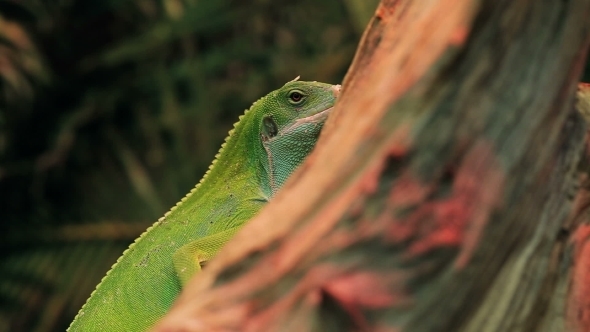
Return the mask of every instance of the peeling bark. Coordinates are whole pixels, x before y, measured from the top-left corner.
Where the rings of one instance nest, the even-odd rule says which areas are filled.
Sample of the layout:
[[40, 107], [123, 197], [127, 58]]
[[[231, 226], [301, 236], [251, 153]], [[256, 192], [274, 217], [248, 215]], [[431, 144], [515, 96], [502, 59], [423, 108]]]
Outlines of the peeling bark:
[[341, 97], [315, 151], [272, 202], [236, 236], [204, 270], [191, 281], [167, 317], [158, 324], [156, 331], [531, 331], [590, 331], [590, 223], [586, 211], [587, 186], [579, 187], [585, 171], [583, 155], [586, 124], [574, 108], [574, 95], [590, 40], [590, 1], [434, 0], [383, 0], [365, 33], [345, 81]]

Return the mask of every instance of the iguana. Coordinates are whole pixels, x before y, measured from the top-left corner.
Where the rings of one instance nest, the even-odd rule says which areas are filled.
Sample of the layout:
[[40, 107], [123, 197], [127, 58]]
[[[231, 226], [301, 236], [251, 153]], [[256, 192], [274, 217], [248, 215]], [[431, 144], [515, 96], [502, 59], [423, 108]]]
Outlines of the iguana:
[[230, 132], [215, 159], [202, 179], [180, 202], [141, 235], [123, 254], [113, 266], [81, 309], [67, 331], [145, 331], [166, 313], [186, 282], [201, 269], [201, 265], [214, 256], [231, 237], [269, 201], [313, 148], [322, 127], [339, 94], [340, 86], [316, 82], [305, 82], [295, 79], [258, 100], [241, 117]]

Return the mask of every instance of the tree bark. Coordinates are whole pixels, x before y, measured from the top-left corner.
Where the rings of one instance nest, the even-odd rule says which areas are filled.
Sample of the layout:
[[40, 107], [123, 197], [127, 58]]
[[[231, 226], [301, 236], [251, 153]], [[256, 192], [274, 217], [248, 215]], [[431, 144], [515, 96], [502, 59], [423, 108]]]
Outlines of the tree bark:
[[315, 151], [272, 202], [234, 238], [210, 264], [188, 285], [167, 317], [158, 324], [156, 331], [517, 331], [590, 331], [590, 213], [587, 208], [590, 186], [582, 182], [589, 165], [584, 157], [586, 124], [574, 108], [574, 97], [590, 39], [590, 0], [539, 1], [529, 0], [382, 0], [365, 33], [344, 83], [341, 97]]

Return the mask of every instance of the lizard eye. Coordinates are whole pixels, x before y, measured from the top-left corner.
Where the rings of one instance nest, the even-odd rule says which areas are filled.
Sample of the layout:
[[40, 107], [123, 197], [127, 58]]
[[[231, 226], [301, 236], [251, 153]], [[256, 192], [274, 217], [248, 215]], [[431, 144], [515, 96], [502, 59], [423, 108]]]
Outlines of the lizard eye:
[[300, 104], [303, 101], [304, 97], [304, 93], [299, 90], [291, 90], [288, 95], [289, 101], [291, 104], [296, 105]]

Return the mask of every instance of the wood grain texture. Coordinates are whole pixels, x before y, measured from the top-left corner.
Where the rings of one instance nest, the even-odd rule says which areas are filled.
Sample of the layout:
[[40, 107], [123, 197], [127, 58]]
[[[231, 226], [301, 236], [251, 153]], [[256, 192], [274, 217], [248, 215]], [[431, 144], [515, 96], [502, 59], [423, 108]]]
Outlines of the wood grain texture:
[[[580, 186], [576, 193], [573, 206], [569, 217], [563, 225], [559, 235], [560, 240], [553, 251], [560, 254], [554, 256], [552, 274], [556, 286], [551, 289], [553, 293], [547, 293], [550, 299], [546, 317], [543, 322], [541, 331], [557, 331], [561, 330], [574, 331], [586, 331], [590, 329], [590, 271], [590, 248], [589, 244], [590, 233], [590, 138], [587, 131], [585, 139], [585, 148], [582, 158], [578, 164], [578, 174]], [[581, 83], [578, 88], [576, 108], [588, 122], [590, 112], [590, 84]]]
[[[254, 220], [250, 222], [185, 290], [168, 316], [160, 322], [154, 331], [533, 331], [589, 328], [585, 283], [570, 280], [588, 280], [585, 228], [573, 228], [571, 212], [580, 181], [579, 166], [584, 147], [586, 124], [574, 109], [576, 87], [590, 39], [590, 0], [574, 0], [553, 2], [494, 0], [383, 0], [368, 27], [344, 83], [342, 95], [313, 154], [276, 197]], [[569, 251], [576, 262], [569, 277], [559, 277]]]

